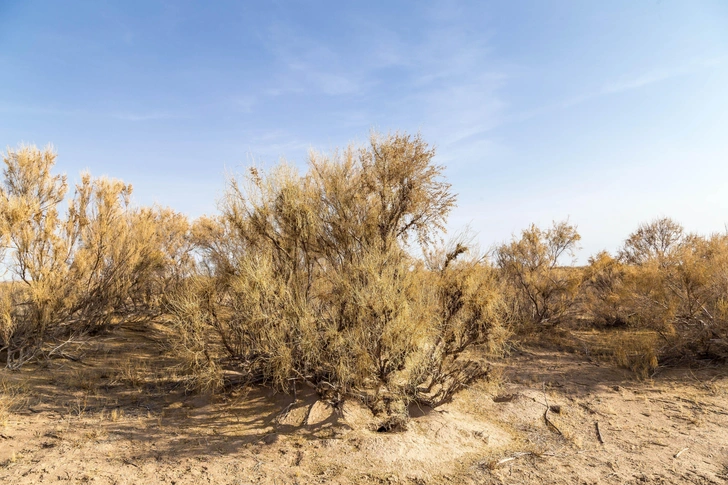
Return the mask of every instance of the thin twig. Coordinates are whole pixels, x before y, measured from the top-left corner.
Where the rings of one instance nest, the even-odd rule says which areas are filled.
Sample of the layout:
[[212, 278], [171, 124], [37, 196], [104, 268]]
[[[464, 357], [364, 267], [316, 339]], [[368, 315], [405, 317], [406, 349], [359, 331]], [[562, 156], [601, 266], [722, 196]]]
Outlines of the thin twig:
[[597, 420], [595, 423], [595, 425], [598, 439], [601, 444], [604, 444], [604, 440], [602, 434], [600, 430], [599, 423]]
[[497, 466], [514, 460], [520, 457], [521, 457], [534, 454], [531, 452], [517, 452], [519, 453], [514, 453], [512, 456], [508, 457], [502, 459], [497, 462]]
[[684, 448], [674, 455], [675, 460], [676, 459], [679, 458], [681, 454], [689, 449], [690, 448], [686, 448], [688, 447]]
[[549, 419], [548, 414], [550, 407], [546, 394], [545, 387], [545, 381], [542, 386], [542, 390], [546, 404], [546, 408], [543, 416], [547, 426], [553, 428], [559, 435], [563, 436], [563, 434], [559, 428]]

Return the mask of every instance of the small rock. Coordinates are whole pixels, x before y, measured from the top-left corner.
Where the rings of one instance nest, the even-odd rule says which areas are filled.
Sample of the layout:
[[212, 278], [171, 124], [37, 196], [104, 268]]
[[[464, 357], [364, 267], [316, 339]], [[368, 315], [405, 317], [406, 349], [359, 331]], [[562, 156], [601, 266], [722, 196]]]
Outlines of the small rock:
[[330, 418], [334, 414], [334, 409], [328, 404], [323, 401], [319, 400], [314, 403], [309, 411], [307, 420], [306, 424], [310, 426], [320, 424]]

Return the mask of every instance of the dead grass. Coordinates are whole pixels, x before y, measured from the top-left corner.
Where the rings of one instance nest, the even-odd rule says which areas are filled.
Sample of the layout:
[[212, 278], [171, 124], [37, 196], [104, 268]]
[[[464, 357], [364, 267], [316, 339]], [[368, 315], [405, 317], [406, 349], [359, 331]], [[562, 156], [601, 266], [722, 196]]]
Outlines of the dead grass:
[[0, 427], [6, 427], [11, 414], [17, 411], [27, 404], [29, 398], [30, 390], [26, 382], [20, 381], [12, 381], [4, 377], [0, 377]]
[[640, 379], [646, 379], [653, 375], [659, 366], [658, 356], [660, 352], [660, 338], [658, 332], [646, 330], [618, 329], [600, 330], [596, 329], [586, 330], [574, 330], [564, 327], [557, 327], [550, 329], [541, 329], [521, 336], [517, 346], [546, 348], [574, 354], [581, 354], [596, 361], [618, 366], [629, 370]]
[[110, 380], [111, 385], [122, 384], [137, 390], [142, 389], [148, 381], [150, 372], [150, 367], [146, 361], [133, 358], [127, 358], [120, 363]]

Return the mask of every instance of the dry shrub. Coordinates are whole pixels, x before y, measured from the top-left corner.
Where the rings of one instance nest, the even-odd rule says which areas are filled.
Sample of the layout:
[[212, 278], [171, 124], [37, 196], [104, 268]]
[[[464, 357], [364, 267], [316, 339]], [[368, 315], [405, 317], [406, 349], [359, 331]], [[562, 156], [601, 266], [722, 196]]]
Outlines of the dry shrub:
[[[494, 271], [482, 259], [467, 257], [467, 248], [456, 244], [448, 250], [434, 251], [432, 243], [456, 200], [441, 177], [442, 167], [432, 164], [433, 151], [419, 136], [373, 134], [368, 147], [350, 147], [331, 156], [311, 154], [309, 171], [303, 175], [284, 164], [265, 174], [253, 168], [245, 181], [231, 180], [219, 218], [199, 220], [192, 231], [202, 254], [204, 271], [170, 304], [195, 365], [224, 363], [208, 333], [212, 328], [227, 358], [250, 381], [264, 381], [286, 391], [304, 382], [316, 387], [320, 394], [335, 402], [347, 396], [357, 396], [386, 418], [384, 426], [392, 429], [406, 419], [407, 404], [414, 401], [436, 405], [450, 399], [454, 392], [487, 373], [487, 365], [464, 357], [465, 350], [476, 344], [489, 344], [494, 351], [499, 348], [502, 303]], [[424, 250], [425, 258], [413, 255]]]
[[606, 344], [616, 364], [632, 371], [640, 378], [645, 379], [651, 375], [657, 369], [658, 363], [658, 354], [660, 350], [658, 336], [653, 332], [621, 332], [612, 335]]
[[551, 228], [543, 230], [534, 225], [523, 231], [520, 238], [498, 247], [494, 253], [502, 277], [510, 290], [511, 312], [512, 319], [518, 324], [528, 327], [559, 324], [574, 314], [576, 296], [581, 282], [582, 276], [578, 268], [561, 265], [565, 256], [573, 257], [580, 237], [575, 227], [565, 222], [555, 222]]
[[583, 314], [592, 324], [605, 327], [626, 327], [631, 316], [630, 307], [625, 300], [625, 282], [626, 275], [630, 268], [606, 252], [602, 251], [589, 259], [589, 263], [584, 272], [584, 280], [581, 289], [581, 302]]
[[677, 358], [691, 355], [728, 358], [728, 317], [726, 299], [728, 292], [728, 235], [720, 234], [707, 237], [684, 233], [682, 226], [669, 219], [663, 218], [641, 226], [627, 240], [617, 260], [603, 252], [590, 260], [583, 292], [587, 314], [596, 323], [626, 326], [654, 331], [660, 338], [646, 355], [650, 361], [649, 353], [665, 358]]
[[15, 412], [23, 408], [28, 402], [29, 390], [25, 384], [21, 382], [12, 382], [5, 378], [0, 378], [0, 427], [6, 426], [9, 418]]
[[221, 346], [219, 333], [211, 332], [211, 315], [205, 310], [212, 310], [213, 304], [209, 299], [213, 293], [210, 279], [202, 276], [192, 276], [185, 281], [183, 285], [177, 288], [168, 302], [168, 310], [174, 317], [172, 323], [175, 337], [171, 341], [171, 351], [179, 359], [178, 373], [185, 378], [185, 385], [188, 390], [206, 393], [214, 393], [224, 386], [224, 373], [219, 361], [212, 357], [220, 354]]
[[[159, 208], [137, 209], [130, 206], [131, 185], [105, 178], [95, 179], [84, 173], [72, 199], [66, 200], [68, 185], [65, 176], [51, 174], [57, 156], [50, 148], [42, 151], [34, 147], [23, 147], [6, 153], [0, 196], [0, 238], [7, 253], [3, 261], [4, 270], [12, 276], [0, 300], [0, 355], [4, 354], [7, 367], [16, 368], [35, 357], [59, 352], [63, 344], [79, 334], [97, 329], [120, 317], [139, 311], [156, 312], [158, 296], [176, 280], [187, 265], [182, 255], [187, 249], [187, 220], [182, 216]], [[68, 207], [65, 216], [60, 213], [65, 201]]]
[[691, 235], [680, 245], [671, 264], [667, 264], [663, 274], [664, 284], [670, 292], [676, 308], [673, 326], [675, 330], [675, 341], [669, 352], [678, 355], [692, 354], [728, 360], [728, 235], [722, 234], [705, 237]]

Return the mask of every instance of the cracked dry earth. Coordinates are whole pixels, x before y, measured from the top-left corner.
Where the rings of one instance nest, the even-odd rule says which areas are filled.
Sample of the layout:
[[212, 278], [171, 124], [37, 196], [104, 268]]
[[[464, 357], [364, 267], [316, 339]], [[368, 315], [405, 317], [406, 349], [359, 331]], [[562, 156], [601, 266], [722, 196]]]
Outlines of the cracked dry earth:
[[401, 483], [410, 484], [583, 483], [681, 483], [720, 484], [728, 482], [728, 378], [725, 367], [703, 365], [700, 369], [666, 368], [651, 381], [636, 381], [629, 372], [588, 360], [586, 356], [539, 349], [519, 352], [496, 365], [504, 372], [502, 385], [480, 384], [458, 395], [454, 402], [437, 409], [412, 409], [413, 418], [406, 432], [380, 433], [371, 430], [372, 417], [364, 407], [348, 402], [339, 411], [316, 399], [312, 391], [300, 392], [294, 406], [291, 397], [255, 387], [213, 397], [186, 394], [173, 370], [174, 360], [154, 336], [165, 331], [159, 326], [143, 332], [138, 328], [121, 327], [80, 351], [81, 361], [54, 361], [46, 368], [27, 368], [19, 372], [1, 371], [0, 446], [0, 483], [15, 484], [62, 483], [133, 484], [216, 484]]

